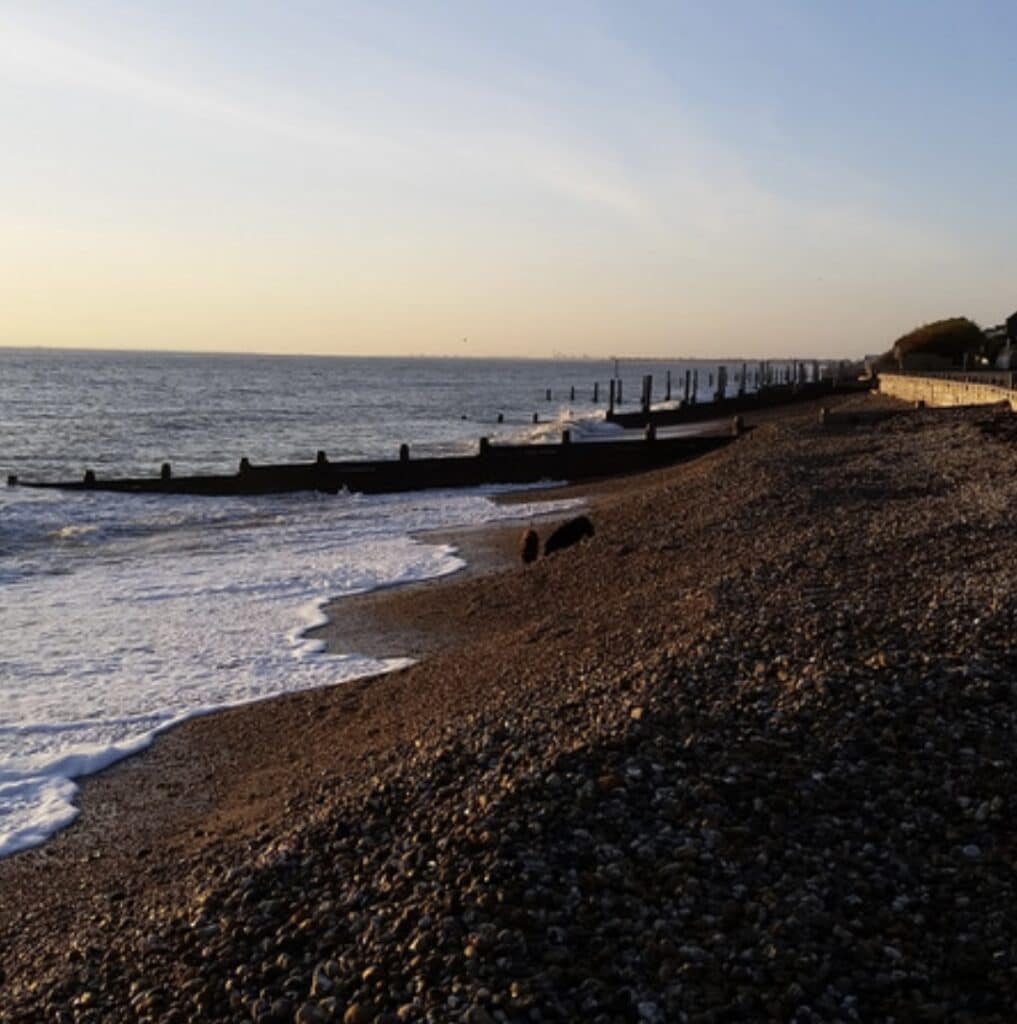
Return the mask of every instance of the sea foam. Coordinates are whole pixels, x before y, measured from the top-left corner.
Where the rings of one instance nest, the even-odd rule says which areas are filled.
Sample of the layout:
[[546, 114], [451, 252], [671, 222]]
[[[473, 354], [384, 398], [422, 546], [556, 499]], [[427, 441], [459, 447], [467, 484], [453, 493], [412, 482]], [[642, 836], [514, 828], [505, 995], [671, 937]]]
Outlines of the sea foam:
[[0, 857], [37, 844], [74, 819], [75, 780], [146, 747], [155, 735], [188, 718], [217, 709], [396, 669], [410, 664], [406, 658], [375, 659], [357, 654], [327, 655], [306, 630], [324, 620], [322, 608], [332, 598], [452, 573], [465, 564], [451, 545], [419, 542], [411, 535], [426, 530], [465, 526], [565, 507], [572, 501], [499, 507], [482, 491], [368, 497], [348, 494], [223, 499], [72, 494], [18, 494], [5, 502], [2, 540], [7, 551], [17, 548], [17, 559], [7, 558], [0, 620]]

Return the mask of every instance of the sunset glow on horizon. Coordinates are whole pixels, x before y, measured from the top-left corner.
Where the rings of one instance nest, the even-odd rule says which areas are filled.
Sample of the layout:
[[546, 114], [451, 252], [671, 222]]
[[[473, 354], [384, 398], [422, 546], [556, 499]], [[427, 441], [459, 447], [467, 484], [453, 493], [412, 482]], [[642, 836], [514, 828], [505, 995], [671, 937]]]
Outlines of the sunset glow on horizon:
[[989, 326], [1017, 309], [1016, 228], [1010, 181], [1015, 139], [1006, 45], [1017, 29], [1017, 9], [1003, 3], [718, 4], [270, 3], [77, 3], [43, 0], [0, 5], [0, 97], [5, 139], [0, 168], [0, 345], [378, 355], [577, 356], [850, 356], [880, 350], [917, 323], [963, 314]]

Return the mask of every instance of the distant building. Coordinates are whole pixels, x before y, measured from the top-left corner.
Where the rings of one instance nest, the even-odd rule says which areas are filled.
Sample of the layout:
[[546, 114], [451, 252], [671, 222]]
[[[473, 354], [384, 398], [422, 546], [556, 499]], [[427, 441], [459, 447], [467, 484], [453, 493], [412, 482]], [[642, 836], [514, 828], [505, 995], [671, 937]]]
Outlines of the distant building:
[[1010, 369], [1017, 368], [1017, 313], [1013, 313], [1004, 323], [988, 328], [984, 331], [986, 338], [988, 352], [994, 354], [993, 364], [996, 369]]

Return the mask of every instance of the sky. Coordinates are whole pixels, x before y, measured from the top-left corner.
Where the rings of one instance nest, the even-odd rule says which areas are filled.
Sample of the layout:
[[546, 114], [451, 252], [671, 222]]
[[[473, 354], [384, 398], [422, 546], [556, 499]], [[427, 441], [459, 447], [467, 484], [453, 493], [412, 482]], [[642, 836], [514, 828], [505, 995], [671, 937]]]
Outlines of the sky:
[[1016, 84], [1011, 55], [1017, 11], [1014, 3], [808, 0], [553, 2], [348, 3], [302, 0], [0, 1], [0, 345], [300, 353], [513, 356], [853, 356], [883, 350], [910, 327], [946, 316], [967, 315], [988, 327], [1017, 309]]

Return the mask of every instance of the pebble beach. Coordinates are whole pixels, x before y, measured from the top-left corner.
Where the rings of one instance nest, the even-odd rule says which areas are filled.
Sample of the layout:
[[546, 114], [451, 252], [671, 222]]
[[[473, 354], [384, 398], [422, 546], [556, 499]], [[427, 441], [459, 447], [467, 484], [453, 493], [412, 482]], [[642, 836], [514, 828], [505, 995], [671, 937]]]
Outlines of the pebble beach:
[[1013, 792], [1017, 718], [1017, 448], [1012, 415], [985, 409], [916, 410], [871, 394], [832, 401], [824, 423], [813, 402], [761, 415], [735, 444], [688, 465], [564, 493], [583, 497], [597, 533], [576, 547], [524, 567], [516, 559], [517, 525], [460, 539], [472, 572], [334, 604], [325, 636], [335, 649], [420, 660], [389, 675], [279, 698], [190, 721], [82, 786], [80, 820], [40, 848], [0, 861], [0, 1022], [251, 1021], [261, 1024], [612, 1022], [849, 1021], [1009, 1022], [1017, 1001], [1017, 795]]

